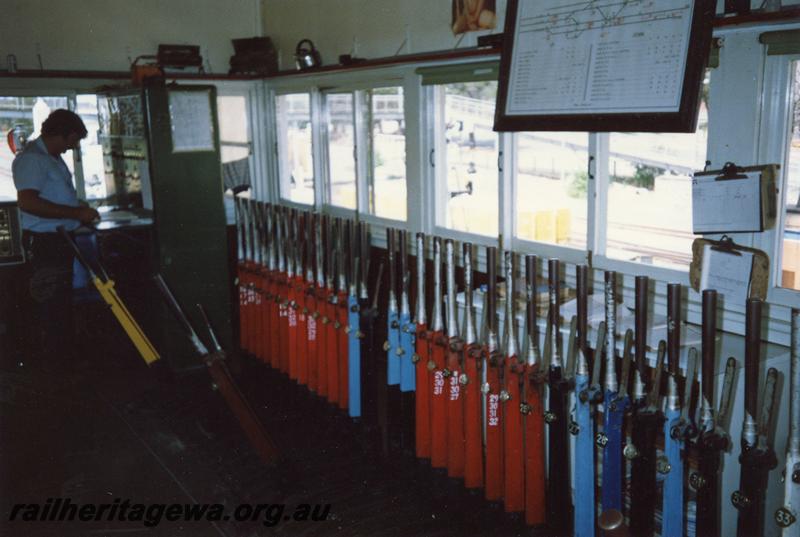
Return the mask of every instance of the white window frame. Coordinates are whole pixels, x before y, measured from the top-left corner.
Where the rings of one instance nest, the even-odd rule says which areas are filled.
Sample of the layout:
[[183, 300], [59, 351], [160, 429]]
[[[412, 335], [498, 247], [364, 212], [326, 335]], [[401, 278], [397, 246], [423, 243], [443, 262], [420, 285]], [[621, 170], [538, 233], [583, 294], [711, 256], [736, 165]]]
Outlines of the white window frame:
[[[362, 88], [362, 95], [367, 91], [375, 89], [393, 87], [401, 87], [403, 94], [403, 102], [405, 133], [406, 172], [405, 176], [406, 188], [406, 220], [400, 220], [379, 216], [370, 212], [369, 201], [369, 185], [367, 180], [371, 178], [374, 186], [374, 170], [368, 151], [373, 145], [369, 144], [366, 139], [372, 136], [372, 125], [364, 125], [363, 132], [365, 139], [362, 143], [364, 168], [363, 201], [364, 211], [359, 215], [364, 221], [379, 223], [396, 228], [409, 229], [412, 219], [412, 203], [421, 204], [421, 199], [418, 195], [414, 196], [410, 191], [411, 187], [411, 169], [409, 155], [410, 150], [415, 153], [413, 162], [417, 162], [419, 147], [415, 148], [408, 135], [409, 132], [419, 133], [420, 120], [419, 115], [415, 116], [408, 106], [410, 94], [415, 105], [415, 109], [419, 110], [417, 103], [420, 102], [418, 89], [415, 85], [416, 80], [405, 73], [402, 79], [397, 79], [374, 84], [369, 87]], [[418, 217], [419, 211], [413, 211], [414, 215]], [[415, 188], [415, 193], [418, 194], [420, 188]], [[418, 136], [413, 137], [419, 141]]]
[[[512, 196], [513, 208], [513, 234], [512, 249], [523, 252], [534, 252], [542, 256], [555, 257], [570, 264], [589, 264], [596, 270], [612, 270], [620, 273], [644, 275], [652, 279], [689, 285], [689, 267], [682, 269], [657, 266], [631, 261], [621, 260], [607, 256], [608, 217], [608, 189], [610, 184], [609, 165], [610, 154], [609, 149], [610, 137], [609, 133], [588, 132], [588, 156], [587, 169], [589, 174], [587, 188], [587, 244], [586, 251], [574, 247], [524, 239], [517, 236], [516, 223], [517, 215], [516, 196]], [[512, 175], [507, 180], [511, 181], [512, 189], [516, 188], [517, 181], [515, 168]]]
[[[263, 179], [267, 175], [260, 172], [265, 163], [263, 158], [264, 152], [257, 150], [263, 137], [263, 130], [258, 127], [263, 123], [256, 120], [260, 115], [259, 105], [261, 101], [257, 88], [250, 83], [228, 82], [216, 82], [216, 97], [243, 97], [245, 101], [245, 109], [248, 116], [247, 133], [249, 153], [248, 157], [251, 183], [251, 190], [255, 199], [264, 200], [272, 199], [267, 184]], [[220, 138], [220, 152], [222, 141]]]
[[786, 200], [785, 175], [790, 139], [788, 135], [792, 123], [791, 112], [791, 83], [792, 67], [795, 63], [800, 64], [800, 54], [765, 56], [764, 65], [764, 80], [758, 153], [758, 161], [764, 163], [776, 163], [780, 165], [778, 187], [779, 191], [777, 203], [778, 213], [774, 228], [757, 234], [754, 238], [754, 246], [768, 253], [771, 260], [769, 285], [767, 299], [769, 303], [790, 307], [797, 307], [800, 302], [800, 291], [781, 287], [780, 283], [782, 266], [782, 243], [785, 220], [785, 204]]
[[[320, 125], [322, 130], [322, 144], [320, 151], [323, 171], [321, 188], [323, 192], [323, 207], [332, 215], [349, 218], [356, 217], [364, 211], [365, 207], [362, 203], [363, 199], [361, 192], [362, 188], [361, 183], [366, 180], [361, 172], [361, 162], [365, 159], [359, 154], [363, 149], [358, 145], [359, 141], [357, 115], [358, 105], [357, 90], [333, 86], [320, 91], [320, 117], [323, 118]], [[329, 130], [328, 113], [326, 101], [326, 95], [348, 93], [352, 94], [353, 111], [352, 116], [354, 145], [353, 149], [355, 180], [355, 198], [356, 203], [354, 209], [335, 205], [331, 202], [331, 193], [330, 160], [328, 151], [329, 145]]]
[[[590, 220], [590, 227], [595, 226], [594, 239], [594, 248], [592, 248], [592, 263], [595, 268], [606, 270], [613, 270], [622, 273], [644, 275], [650, 278], [680, 284], [687, 287], [690, 283], [689, 278], [689, 265], [682, 269], [657, 266], [638, 262], [621, 260], [608, 256], [608, 193], [611, 181], [609, 172], [610, 154], [610, 133], [594, 133], [595, 143], [590, 143], [590, 148], [594, 145], [594, 153], [590, 152], [590, 158], [593, 157], [594, 181], [590, 181], [590, 193], [594, 185], [594, 194], [590, 199], [590, 203], [594, 202], [594, 218]], [[709, 137], [707, 145], [711, 142]]]
[[[272, 199], [277, 199], [281, 204], [302, 210], [314, 209], [320, 206], [318, 198], [319, 192], [318, 188], [320, 167], [317, 148], [319, 141], [320, 122], [315, 119], [315, 112], [319, 113], [315, 106], [315, 101], [317, 97], [317, 92], [315, 88], [310, 88], [303, 90], [267, 91], [269, 102], [268, 108], [271, 139], [269, 152], [273, 157], [272, 166], [274, 181], [269, 182], [276, 196]], [[314, 201], [310, 204], [294, 201], [283, 196], [280, 186], [281, 180], [280, 163], [281, 159], [277, 128], [277, 109], [275, 104], [277, 99], [283, 95], [307, 94], [309, 98], [309, 119], [311, 123], [311, 143], [312, 165], [314, 176]]]
[[[303, 74], [274, 78], [265, 83], [269, 90], [290, 93], [309, 91], [318, 98], [325, 89], [364, 89], [402, 83], [404, 87], [406, 121], [407, 221], [401, 222], [383, 219], [367, 214], [365, 204], [361, 213], [324, 204], [324, 174], [317, 171], [315, 208], [323, 212], [369, 222], [372, 226], [373, 245], [384, 247], [386, 227], [404, 228], [483, 246], [501, 246], [499, 238], [455, 231], [436, 224], [437, 206], [435, 174], [439, 171], [429, 162], [430, 151], [434, 146], [434, 86], [422, 86], [422, 77], [415, 71], [420, 67], [471, 63], [474, 58], [454, 61], [438, 61], [327, 73]], [[776, 156], [776, 136], [781, 135], [780, 144], [786, 143], [785, 132], [775, 128], [775, 73], [770, 64], [776, 61], [751, 52], [759, 47], [758, 34], [765, 30], [796, 28], [799, 24], [785, 24], [716, 29], [715, 35], [724, 39], [720, 67], [711, 72], [711, 102], [707, 156], [715, 168], [733, 156], [745, 164], [774, 162], [783, 163], [783, 152]], [[508, 173], [499, 174], [498, 224], [503, 246], [522, 254], [535, 253], [541, 258], [556, 257], [570, 264], [590, 263], [595, 277], [595, 291], [602, 288], [602, 270], [614, 270], [620, 273], [626, 298], [632, 293], [634, 275], [645, 275], [658, 282], [654, 287], [654, 308], [664, 311], [666, 282], [681, 283], [685, 289], [684, 318], [695, 325], [700, 321], [700, 294], [691, 289], [687, 270], [660, 267], [610, 258], [606, 255], [609, 172], [608, 168], [609, 134], [589, 133], [589, 168], [591, 172], [587, 190], [587, 252], [562, 245], [524, 240], [516, 237], [515, 179]], [[775, 269], [772, 273], [768, 300], [771, 305], [765, 340], [785, 345], [788, 340], [787, 305], [797, 305], [797, 295], [794, 291], [775, 287]], [[753, 234], [737, 234], [734, 238], [738, 244], [759, 248], [771, 254], [773, 261], [779, 247], [777, 230]], [[744, 315], [741, 308], [727, 307], [720, 315], [720, 330], [741, 334], [744, 330]], [[514, 170], [515, 149], [508, 151], [514, 135], [508, 134], [509, 142], [499, 142], [504, 170]], [[316, 138], [314, 158], [325, 169], [324, 144]], [[320, 105], [312, 102], [312, 124], [321, 131]], [[479, 266], [486, 266], [482, 247], [479, 251]], [[731, 115], [731, 107], [741, 106], [740, 114]], [[732, 131], [741, 133], [734, 140], [727, 139]], [[743, 56], [747, 60], [742, 66], [734, 61]], [[571, 268], [566, 275], [569, 283], [574, 278]], [[729, 97], [730, 86], [737, 88], [737, 93]], [[482, 55], [481, 62], [496, 57]], [[788, 118], [788, 109], [784, 107], [781, 113]], [[441, 156], [434, 154], [434, 165]]]
[[[268, 133], [266, 115], [268, 110], [265, 106], [265, 85], [263, 81], [246, 81], [199, 79], [179, 79], [180, 85], [215, 85], [217, 96], [230, 96], [243, 95], [247, 100], [247, 111], [249, 115], [248, 135], [251, 141], [252, 147], [250, 159], [251, 182], [255, 194], [260, 200], [269, 201], [278, 199], [267, 180], [271, 158], [268, 158]], [[97, 88], [119, 84], [119, 80], [95, 78], [55, 79], [42, 78], [28, 79], [15, 77], [6, 79], [0, 78], [0, 94], [9, 96], [30, 97], [34, 96], [55, 97], [67, 97], [69, 109], [74, 109], [77, 94], [98, 94]], [[82, 164], [78, 156], [74, 163], [76, 188], [80, 198], [85, 199]]]
[[[517, 148], [518, 133], [513, 133], [511, 143], [512, 153], [509, 160], [510, 168], [510, 175], [506, 182], [509, 186], [506, 190], [510, 192], [510, 199], [506, 199], [507, 207], [512, 207], [507, 217], [510, 221], [505, 225], [512, 230], [510, 234], [512, 238], [511, 246], [514, 251], [535, 253], [546, 258], [556, 258], [571, 264], [588, 264], [591, 260], [591, 252], [593, 243], [591, 231], [594, 227], [592, 219], [593, 215], [591, 201], [594, 197], [594, 191], [595, 181], [591, 179], [593, 172], [589, 167], [589, 176], [587, 180], [587, 227], [586, 231], [587, 243], [586, 250], [564, 245], [522, 238], [518, 236], [518, 198], [516, 194], [518, 189]], [[592, 158], [593, 138], [593, 133], [586, 133], [588, 142], [587, 151], [587, 168], [596, 160]]]
[[[44, 89], [40, 90], [30, 89], [6, 89], [0, 86], [0, 94], [4, 97], [42, 97], [65, 98], [67, 102], [67, 109], [71, 111], [75, 111], [77, 104], [77, 94], [96, 94], [97, 92], [90, 89]], [[73, 176], [75, 188], [79, 199], [86, 200], [85, 185], [83, 174], [81, 151], [72, 151]], [[0, 133], [4, 136], [2, 142], [5, 147], [5, 133]], [[1, 149], [4, 151], [8, 149]]]
[[[379, 245], [384, 243], [383, 230], [390, 227], [419, 231], [481, 246], [498, 246], [522, 253], [535, 253], [543, 257], [556, 257], [570, 264], [590, 264], [595, 269], [642, 274], [656, 279], [689, 285], [688, 270], [666, 268], [610, 258], [605, 255], [606, 249], [608, 166], [608, 133], [588, 133], [590, 178], [587, 191], [587, 251], [567, 246], [523, 239], [516, 236], [516, 160], [515, 133], [498, 133], [499, 162], [503, 171], [498, 170], [498, 238], [450, 229], [436, 222], [437, 215], [443, 213], [445, 199], [437, 196], [439, 188], [437, 175], [444, 167], [444, 154], [437, 150], [436, 127], [441, 121], [436, 99], [436, 86], [421, 86], [421, 76], [415, 72], [418, 67], [431, 64], [417, 64], [317, 75], [295, 75], [267, 82], [270, 108], [274, 118], [274, 99], [277, 95], [293, 93], [310, 93], [312, 102], [312, 149], [315, 165], [315, 209], [336, 216], [357, 218], [375, 225], [373, 236]], [[403, 222], [369, 214], [366, 175], [366, 145], [356, 140], [357, 208], [353, 210], [329, 204], [328, 185], [327, 130], [324, 118], [324, 94], [330, 92], [352, 92], [396, 85], [403, 85], [407, 133], [406, 143], [407, 220]], [[272, 187], [281, 203], [302, 209], [311, 207], [278, 197], [278, 180], [273, 180]], [[454, 62], [436, 62], [451, 66]], [[275, 143], [270, 144], [273, 156]]]
[[[397, 86], [403, 86], [406, 132], [419, 132], [425, 120], [420, 103], [424, 103], [418, 76], [414, 73], [415, 65], [402, 65], [358, 71], [348, 71], [311, 75], [293, 75], [267, 81], [267, 106], [274, 119], [274, 95], [311, 92], [312, 145], [315, 173], [315, 203], [313, 209], [336, 217], [353, 218], [370, 224], [373, 245], [385, 246], [385, 229], [390, 227], [412, 231], [428, 231], [417, 224], [426, 218], [423, 209], [423, 183], [421, 171], [422, 140], [415, 136], [406, 136], [406, 165], [407, 221], [394, 220], [369, 214], [366, 172], [368, 147], [360, 137], [366, 133], [359, 134], [358, 123], [366, 118], [356, 118], [358, 109], [354, 98], [354, 118], [357, 156], [356, 169], [357, 204], [355, 210], [332, 205], [329, 201], [329, 166], [327, 138], [327, 124], [324, 99], [325, 93], [362, 92], [375, 88]], [[310, 206], [279, 198], [275, 149], [274, 121], [272, 121], [270, 151], [274, 179], [270, 182], [282, 204], [308, 211]]]
[[507, 172], [511, 167], [511, 151], [505, 151], [511, 143], [512, 134], [503, 132], [498, 132], [498, 237], [463, 231], [449, 228], [440, 223], [437, 216], [445, 214], [447, 200], [441, 189], [447, 179], [445, 130], [437, 128], [445, 123], [438, 100], [442, 98], [440, 85], [432, 85], [424, 89], [424, 98], [427, 103], [426, 110], [428, 119], [426, 127], [426, 167], [428, 171], [426, 178], [428, 203], [426, 207], [429, 217], [426, 226], [434, 235], [455, 240], [461, 243], [466, 242], [482, 246], [495, 246], [506, 248], [513, 243], [513, 231], [511, 225], [512, 190], [505, 179]]
[[[587, 169], [589, 174], [587, 188], [587, 244], [586, 251], [569, 246], [525, 239], [518, 237], [516, 228], [517, 216], [516, 196], [512, 196], [513, 214], [512, 218], [513, 232], [512, 249], [523, 252], [534, 252], [542, 256], [555, 257], [570, 264], [589, 264], [596, 270], [611, 270], [622, 273], [644, 275], [653, 279], [689, 285], [689, 267], [682, 269], [657, 266], [631, 261], [620, 260], [607, 255], [608, 220], [608, 189], [610, 184], [609, 165], [610, 155], [609, 151], [610, 133], [588, 132], [588, 156]], [[506, 180], [511, 182], [511, 189], [516, 189], [517, 185], [516, 168]], [[516, 154], [516, 145], [512, 151]]]
[[[411, 217], [410, 210], [412, 203], [409, 158], [409, 150], [410, 142], [408, 134], [411, 124], [419, 125], [418, 120], [413, 123], [409, 121], [411, 114], [407, 105], [410, 92], [416, 94], [413, 84], [409, 85], [409, 78], [405, 68], [401, 71], [395, 70], [391, 73], [384, 73], [379, 78], [363, 78], [331, 87], [325, 90], [335, 93], [344, 92], [352, 92], [354, 96], [354, 115], [356, 167], [357, 218], [371, 224], [375, 224], [383, 230], [388, 227], [408, 230]], [[374, 172], [370, 169], [369, 144], [367, 140], [371, 135], [371, 126], [366, 125], [366, 118], [357, 112], [364, 107], [365, 92], [383, 87], [403, 87], [404, 119], [406, 126], [406, 221], [378, 216], [370, 212], [368, 177]], [[328, 203], [327, 207], [334, 209], [349, 211]], [[326, 180], [326, 190], [329, 183]]]

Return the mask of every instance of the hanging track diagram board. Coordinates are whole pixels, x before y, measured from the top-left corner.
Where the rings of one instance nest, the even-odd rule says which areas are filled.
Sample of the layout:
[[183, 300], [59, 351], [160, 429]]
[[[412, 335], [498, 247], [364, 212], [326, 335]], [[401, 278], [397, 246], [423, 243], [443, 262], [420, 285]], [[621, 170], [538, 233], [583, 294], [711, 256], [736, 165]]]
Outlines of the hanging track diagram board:
[[508, 0], [495, 128], [502, 131], [547, 130], [657, 132], [690, 132], [695, 131], [703, 73], [710, 49], [714, 2], [707, 0], [606, 0], [602, 1], [528, 0]]

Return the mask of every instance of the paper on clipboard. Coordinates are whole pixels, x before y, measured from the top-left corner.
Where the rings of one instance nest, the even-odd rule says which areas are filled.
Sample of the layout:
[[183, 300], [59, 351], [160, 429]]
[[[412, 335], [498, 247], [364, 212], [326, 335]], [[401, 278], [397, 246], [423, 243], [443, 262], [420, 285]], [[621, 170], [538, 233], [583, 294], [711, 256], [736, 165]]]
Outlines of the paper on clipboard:
[[739, 179], [718, 179], [714, 176], [694, 177], [692, 191], [693, 230], [695, 234], [709, 233], [761, 231], [761, 171], [742, 173], [746, 177]]
[[753, 256], [751, 252], [741, 251], [731, 252], [723, 251], [706, 244], [703, 250], [703, 257], [700, 287], [701, 291], [707, 289], [714, 289], [723, 297], [727, 305], [733, 304], [744, 305], [749, 295], [751, 277], [753, 265]]
[[170, 90], [169, 95], [169, 108], [173, 147], [173, 153], [199, 151], [211, 151], [215, 150], [214, 139], [214, 132], [209, 92]]

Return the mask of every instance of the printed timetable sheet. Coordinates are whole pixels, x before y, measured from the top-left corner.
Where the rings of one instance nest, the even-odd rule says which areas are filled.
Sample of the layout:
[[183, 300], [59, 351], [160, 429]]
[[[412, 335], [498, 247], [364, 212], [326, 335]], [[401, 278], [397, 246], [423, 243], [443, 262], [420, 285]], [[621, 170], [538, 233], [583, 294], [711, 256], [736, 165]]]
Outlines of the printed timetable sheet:
[[692, 25], [693, 2], [689, 0], [607, 0], [601, 1], [519, 0], [506, 106], [506, 115], [535, 115], [605, 113], [654, 113], [679, 111], [689, 42]]

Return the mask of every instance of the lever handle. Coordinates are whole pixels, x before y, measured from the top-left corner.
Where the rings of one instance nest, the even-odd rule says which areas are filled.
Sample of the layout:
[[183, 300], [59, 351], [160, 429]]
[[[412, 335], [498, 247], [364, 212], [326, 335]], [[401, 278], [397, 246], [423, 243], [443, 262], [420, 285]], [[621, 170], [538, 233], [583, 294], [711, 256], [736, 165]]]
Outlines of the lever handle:
[[727, 434], [729, 431], [731, 411], [734, 395], [735, 378], [736, 370], [736, 359], [730, 356], [727, 361], [726, 368], [724, 376], [723, 385], [720, 397], [719, 409], [717, 414], [716, 425], [722, 429]]
[[633, 331], [629, 329], [626, 332], [624, 340], [623, 361], [618, 393], [620, 398], [627, 396], [628, 392], [628, 380], [630, 375], [630, 371], [633, 349]]
[[758, 447], [761, 449], [767, 449], [769, 440], [769, 430], [772, 419], [775, 406], [775, 397], [777, 378], [778, 373], [774, 367], [768, 370], [764, 391], [761, 411], [758, 424]]
[[597, 334], [597, 339], [595, 347], [591, 384], [592, 387], [599, 387], [602, 363], [602, 356], [606, 330], [606, 324], [602, 320], [599, 324]]
[[687, 423], [696, 375], [697, 353], [697, 349], [693, 347], [689, 349], [687, 360], [686, 377], [685, 379], [686, 383], [684, 389], [684, 398], [682, 406], [680, 419]]
[[216, 352], [222, 352], [222, 348], [216, 335], [210, 322], [204, 307], [198, 302], [197, 307], [201, 316], [201, 318], [208, 332], [211, 339], [212, 345]]
[[155, 274], [154, 280], [160, 292], [175, 316], [184, 329], [198, 353], [202, 355], [209, 354], [208, 348], [201, 341], [173, 294], [160, 274]]
[[572, 316], [570, 324], [570, 330], [568, 342], [567, 359], [564, 375], [566, 379], [573, 378], [575, 372], [577, 352], [580, 347], [577, 340], [577, 327], [578, 321], [577, 316]]

